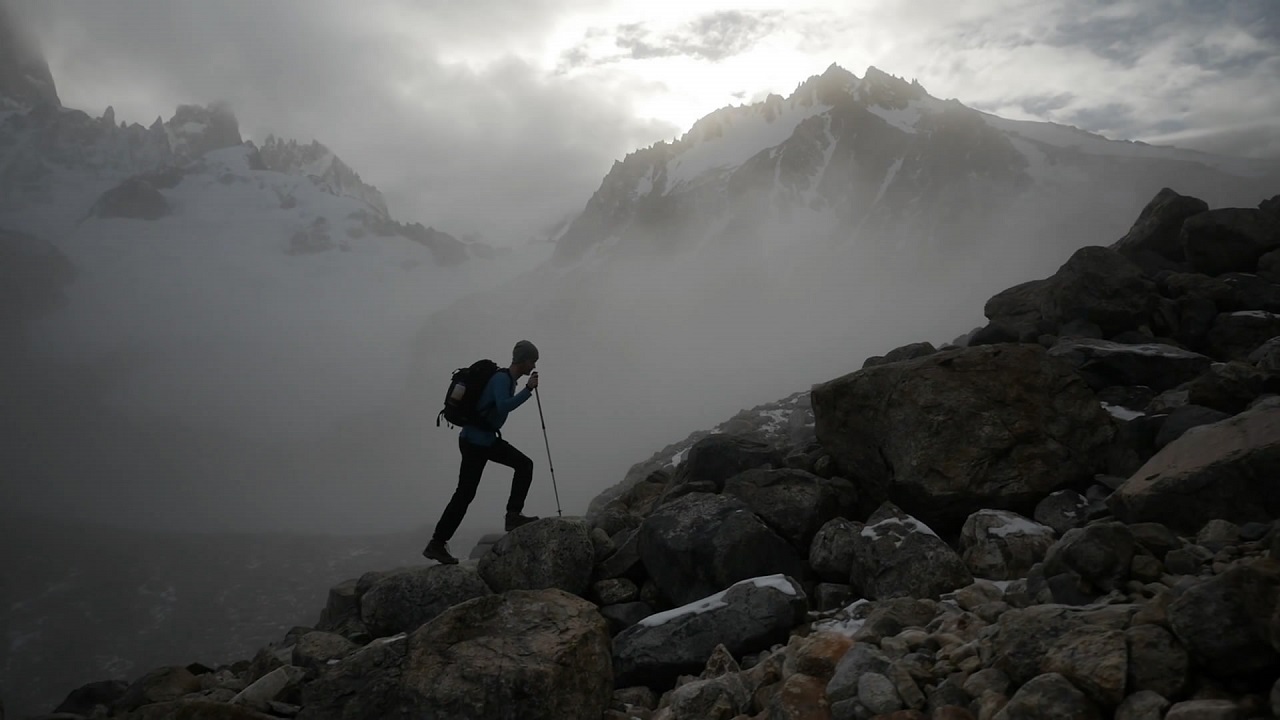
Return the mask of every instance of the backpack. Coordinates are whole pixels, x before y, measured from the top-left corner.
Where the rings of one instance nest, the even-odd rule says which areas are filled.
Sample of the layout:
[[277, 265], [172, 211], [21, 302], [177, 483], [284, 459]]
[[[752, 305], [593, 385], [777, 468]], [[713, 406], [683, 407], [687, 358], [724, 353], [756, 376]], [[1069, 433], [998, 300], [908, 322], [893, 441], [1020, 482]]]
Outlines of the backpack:
[[489, 429], [488, 423], [481, 414], [478, 407], [479, 399], [492, 376], [501, 370], [493, 360], [482, 359], [465, 368], [459, 368], [453, 372], [445, 397], [444, 409], [437, 416], [437, 427], [440, 426], [441, 416], [451, 426], [470, 426]]

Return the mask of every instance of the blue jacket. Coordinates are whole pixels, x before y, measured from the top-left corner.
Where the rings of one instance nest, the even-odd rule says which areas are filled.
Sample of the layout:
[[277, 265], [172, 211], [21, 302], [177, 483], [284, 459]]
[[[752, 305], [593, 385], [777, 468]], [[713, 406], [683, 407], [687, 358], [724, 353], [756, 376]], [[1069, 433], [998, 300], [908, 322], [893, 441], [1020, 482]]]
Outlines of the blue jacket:
[[492, 446], [497, 438], [496, 430], [500, 429], [505, 422], [509, 413], [529, 399], [533, 392], [526, 387], [518, 393], [514, 392], [514, 381], [508, 371], [500, 370], [491, 377], [478, 401], [477, 408], [493, 430], [472, 426], [464, 426], [460, 433], [460, 437], [476, 445], [487, 447]]

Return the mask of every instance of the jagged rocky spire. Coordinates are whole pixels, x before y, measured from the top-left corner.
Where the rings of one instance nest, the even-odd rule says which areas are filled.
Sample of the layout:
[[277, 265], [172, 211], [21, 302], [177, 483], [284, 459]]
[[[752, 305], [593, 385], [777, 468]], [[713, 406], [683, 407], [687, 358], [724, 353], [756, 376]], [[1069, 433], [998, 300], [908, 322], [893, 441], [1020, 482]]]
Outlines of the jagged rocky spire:
[[48, 65], [34, 40], [24, 33], [11, 13], [4, 4], [0, 4], [0, 110], [8, 108], [29, 109], [42, 105], [61, 106]]

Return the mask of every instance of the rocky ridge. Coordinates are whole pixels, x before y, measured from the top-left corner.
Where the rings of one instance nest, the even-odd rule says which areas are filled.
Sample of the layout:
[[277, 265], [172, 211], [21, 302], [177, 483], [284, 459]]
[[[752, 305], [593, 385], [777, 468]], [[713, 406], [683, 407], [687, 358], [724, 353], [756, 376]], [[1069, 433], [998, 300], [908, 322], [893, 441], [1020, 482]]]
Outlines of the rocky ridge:
[[1280, 496], [1274, 488], [1280, 463], [1280, 196], [1255, 208], [1215, 208], [1167, 189], [1154, 198], [1122, 241], [1079, 249], [1052, 276], [999, 292], [985, 307], [988, 324], [943, 347], [913, 344], [867, 360], [864, 367], [661, 451], [594, 502], [585, 518], [548, 518], [517, 528], [465, 563], [370, 572], [333, 588], [316, 626], [295, 629], [251, 658], [224, 667], [163, 667], [131, 682], [99, 683], [75, 691], [57, 711], [84, 717], [352, 718], [358, 717], [796, 720], [862, 718], [1264, 718], [1280, 716]]

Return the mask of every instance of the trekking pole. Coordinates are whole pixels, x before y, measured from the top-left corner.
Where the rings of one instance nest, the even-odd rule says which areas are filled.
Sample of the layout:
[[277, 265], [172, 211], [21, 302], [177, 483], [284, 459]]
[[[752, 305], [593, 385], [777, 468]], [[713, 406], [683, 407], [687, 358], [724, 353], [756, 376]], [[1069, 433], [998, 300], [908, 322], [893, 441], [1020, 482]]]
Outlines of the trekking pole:
[[562, 517], [562, 513], [558, 494], [558, 489], [555, 478], [554, 469], [549, 448], [549, 443], [547, 436], [545, 421], [537, 388], [535, 387], [534, 392], [537, 403], [541, 423], [547, 452], [549, 469], [553, 483], [553, 488], [557, 505], [557, 515]]

